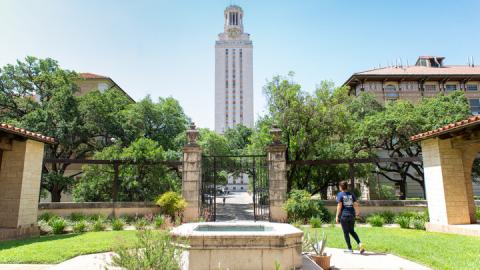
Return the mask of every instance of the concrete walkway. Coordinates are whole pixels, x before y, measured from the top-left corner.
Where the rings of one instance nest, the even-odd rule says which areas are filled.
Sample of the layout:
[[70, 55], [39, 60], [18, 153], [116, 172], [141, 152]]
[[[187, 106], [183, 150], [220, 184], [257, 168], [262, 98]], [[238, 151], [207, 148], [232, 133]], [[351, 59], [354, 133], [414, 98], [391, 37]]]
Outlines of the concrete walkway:
[[217, 197], [217, 208], [216, 215], [217, 221], [247, 220], [254, 220], [253, 210], [252, 197], [248, 192], [232, 192], [224, 197], [226, 198], [226, 204], [223, 204], [223, 196]]
[[385, 270], [430, 270], [432, 269], [424, 266], [402, 258], [390, 254], [370, 252], [363, 253], [363, 255], [356, 251], [353, 254], [345, 253], [343, 249], [326, 248], [326, 254], [332, 255], [331, 262], [332, 269], [346, 269], [351, 270], [353, 269], [358, 270], [362, 269]]
[[[363, 256], [357, 252], [353, 254], [345, 253], [343, 249], [327, 248], [325, 253], [332, 255], [331, 262], [332, 270], [380, 270], [432, 270], [429, 268], [399, 257], [389, 254], [385, 254], [370, 252], [366, 252]], [[106, 270], [119, 270], [120, 268], [111, 266], [111, 260], [112, 252], [78, 256], [54, 266], [50, 265], [0, 265], [0, 270]], [[313, 270], [318, 268], [312, 265], [307, 262], [304, 266], [303, 270]]]

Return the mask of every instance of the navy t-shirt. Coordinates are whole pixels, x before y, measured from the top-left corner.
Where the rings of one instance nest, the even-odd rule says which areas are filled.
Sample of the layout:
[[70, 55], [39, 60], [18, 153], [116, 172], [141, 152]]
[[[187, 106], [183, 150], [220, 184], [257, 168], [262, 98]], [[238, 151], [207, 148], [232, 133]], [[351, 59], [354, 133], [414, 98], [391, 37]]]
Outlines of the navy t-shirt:
[[337, 203], [342, 203], [342, 206], [341, 215], [350, 215], [355, 216], [355, 210], [353, 206], [353, 205], [356, 200], [356, 199], [355, 195], [349, 192], [339, 192], [337, 195], [336, 199]]

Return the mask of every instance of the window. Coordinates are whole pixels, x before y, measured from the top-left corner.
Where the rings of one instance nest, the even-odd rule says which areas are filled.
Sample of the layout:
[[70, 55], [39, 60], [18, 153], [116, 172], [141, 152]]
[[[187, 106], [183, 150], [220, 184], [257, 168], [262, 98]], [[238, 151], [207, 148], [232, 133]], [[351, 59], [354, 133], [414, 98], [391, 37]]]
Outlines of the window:
[[226, 55], [228, 55], [228, 49], [226, 49], [225, 52]]
[[476, 99], [469, 99], [468, 102], [470, 105], [470, 110], [474, 116], [480, 114], [480, 100]]
[[453, 84], [448, 84], [446, 85], [445, 86], [445, 91], [456, 91], [457, 89], [457, 85]]
[[467, 84], [466, 87], [467, 91], [478, 91], [478, 85], [476, 84]]
[[385, 86], [384, 89], [386, 91], [392, 92], [397, 91], [397, 89], [395, 85], [389, 84]]
[[385, 97], [389, 100], [394, 100], [398, 99], [399, 95], [397, 91], [397, 89], [395, 85], [394, 85], [389, 84], [384, 87], [385, 93]]
[[245, 188], [241, 187], [241, 191], [242, 190]]
[[425, 91], [430, 92], [435, 92], [436, 90], [436, 85], [432, 84], [425, 84], [424, 87]]
[[108, 89], [108, 84], [106, 83], [99, 83], [98, 86], [98, 91], [99, 89], [102, 93], [103, 92]]

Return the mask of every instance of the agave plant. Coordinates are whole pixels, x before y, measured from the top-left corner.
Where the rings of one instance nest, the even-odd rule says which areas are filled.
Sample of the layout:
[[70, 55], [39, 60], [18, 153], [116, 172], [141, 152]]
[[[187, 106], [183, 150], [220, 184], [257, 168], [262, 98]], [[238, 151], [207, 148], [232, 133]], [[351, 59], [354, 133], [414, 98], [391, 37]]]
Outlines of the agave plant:
[[317, 232], [314, 233], [306, 233], [304, 234], [303, 245], [303, 249], [306, 251], [312, 251], [317, 255], [322, 256], [320, 255], [324, 255], [324, 250], [326, 246], [327, 238], [327, 236], [323, 232], [321, 240]]

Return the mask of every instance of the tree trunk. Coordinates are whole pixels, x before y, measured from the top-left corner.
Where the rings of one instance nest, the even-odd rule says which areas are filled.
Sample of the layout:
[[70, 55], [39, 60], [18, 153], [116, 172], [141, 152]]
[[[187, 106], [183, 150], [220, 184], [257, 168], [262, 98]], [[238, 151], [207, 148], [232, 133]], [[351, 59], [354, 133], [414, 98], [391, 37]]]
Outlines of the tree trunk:
[[323, 200], [328, 200], [327, 196], [328, 188], [329, 187], [324, 187], [326, 188], [322, 188], [320, 192], [321, 198]]
[[61, 192], [63, 191], [56, 189], [58, 188], [54, 188], [50, 193], [51, 193], [51, 202], [60, 202], [61, 198]]
[[402, 200], [406, 200], [407, 184], [406, 177], [405, 179], [402, 175], [402, 181], [400, 183], [400, 195], [399, 199]]

